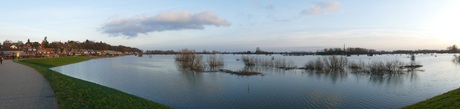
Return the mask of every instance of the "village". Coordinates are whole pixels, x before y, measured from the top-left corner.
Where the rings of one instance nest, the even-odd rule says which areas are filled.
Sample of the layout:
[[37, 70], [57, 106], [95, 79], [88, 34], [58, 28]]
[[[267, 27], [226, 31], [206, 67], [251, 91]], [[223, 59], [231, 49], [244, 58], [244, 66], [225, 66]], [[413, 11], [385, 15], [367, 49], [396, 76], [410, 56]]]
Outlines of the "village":
[[73, 56], [112, 56], [133, 55], [142, 55], [142, 51], [138, 48], [134, 48], [121, 45], [115, 46], [110, 45], [105, 43], [101, 41], [97, 42], [87, 40], [83, 42], [75, 41], [70, 40], [66, 42], [56, 41], [49, 43], [46, 36], [41, 43], [37, 42], [31, 42], [29, 38], [26, 43], [20, 41], [14, 42], [10, 40], [6, 40], [0, 43], [0, 55], [5, 59], [12, 59], [35, 58], [48, 58], [52, 57]]

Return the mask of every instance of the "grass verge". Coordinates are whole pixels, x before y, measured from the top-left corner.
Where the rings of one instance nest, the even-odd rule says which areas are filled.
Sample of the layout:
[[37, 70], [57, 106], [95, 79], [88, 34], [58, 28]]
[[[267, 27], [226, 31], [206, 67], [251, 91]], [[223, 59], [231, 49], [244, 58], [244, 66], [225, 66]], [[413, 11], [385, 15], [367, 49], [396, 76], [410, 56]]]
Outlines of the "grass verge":
[[452, 109], [456, 108], [458, 109], [460, 106], [460, 88], [453, 90], [445, 93], [423, 101], [404, 107], [402, 108], [405, 109], [444, 109]]
[[75, 78], [68, 76], [62, 74], [51, 70], [48, 68], [69, 64], [89, 60], [85, 57], [62, 57], [60, 58], [54, 58], [34, 59], [22, 60], [17, 63], [20, 63], [26, 65], [35, 69], [39, 72], [46, 78], [53, 89], [56, 97], [58, 101], [58, 104], [61, 109], [76, 108], [121, 108], [125, 109], [142, 108], [170, 108], [170, 107], [157, 103], [129, 94], [107, 87]]

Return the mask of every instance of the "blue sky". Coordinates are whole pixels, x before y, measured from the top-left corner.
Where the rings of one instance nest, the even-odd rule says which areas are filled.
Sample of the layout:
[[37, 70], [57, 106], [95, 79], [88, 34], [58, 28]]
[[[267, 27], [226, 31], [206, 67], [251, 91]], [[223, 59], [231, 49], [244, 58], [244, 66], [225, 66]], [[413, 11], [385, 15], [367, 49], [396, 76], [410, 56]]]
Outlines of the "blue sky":
[[2, 1], [0, 8], [0, 40], [25, 41], [29, 38], [33, 41], [41, 41], [46, 35], [50, 41], [85, 40], [101, 41], [116, 45], [124, 45], [136, 47], [146, 50], [150, 49], [175, 50], [186, 48], [198, 50], [238, 51], [253, 50], [257, 47], [269, 51], [313, 51], [327, 47], [341, 47], [345, 44], [351, 47], [362, 47], [383, 50], [408, 49], [443, 49], [460, 41], [460, 31], [456, 29], [460, 24], [460, 1], [456, 0], [356, 0], [289, 0], [285, 1], [241, 0], [228, 0], [224, 1], [210, 0], [199, 0], [159, 1], [147, 0], [143, 1], [137, 0], [89, 0], [67, 1], [52, 0], [30, 1], [15, 0], [13, 1]]

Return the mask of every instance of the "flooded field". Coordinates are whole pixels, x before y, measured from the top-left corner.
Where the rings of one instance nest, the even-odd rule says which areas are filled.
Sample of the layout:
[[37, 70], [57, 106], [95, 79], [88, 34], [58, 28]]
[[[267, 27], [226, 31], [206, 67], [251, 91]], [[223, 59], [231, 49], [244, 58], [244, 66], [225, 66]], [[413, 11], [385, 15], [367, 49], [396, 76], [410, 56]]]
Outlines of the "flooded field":
[[[412, 62], [409, 55], [398, 55], [354, 56], [346, 57], [348, 61], [369, 63], [375, 61], [387, 61], [396, 60], [406, 63], [413, 63], [424, 66], [415, 71], [386, 75], [374, 75], [367, 73], [359, 73], [348, 70], [327, 72], [301, 69], [293, 69], [289, 70], [271, 67], [257, 66], [248, 67], [241, 61], [242, 55], [218, 55], [224, 58], [224, 64], [223, 69], [235, 70], [248, 69], [262, 73], [262, 75], [242, 76], [221, 72], [195, 72], [185, 71], [178, 67], [175, 61], [175, 55], [145, 55], [141, 57], [130, 56], [95, 59], [79, 63], [58, 67], [51, 69], [67, 75], [113, 88], [176, 108], [206, 108], [210, 109], [217, 108], [397, 108], [415, 103], [459, 87], [460, 83], [460, 66], [453, 62], [454, 54], [428, 54], [426, 55], [416, 55], [416, 60]], [[249, 56], [264, 59], [283, 59], [290, 62], [293, 66], [302, 67], [310, 61], [324, 56], [287, 56], [275, 55], [271, 56], [263, 55], [251, 55]]]

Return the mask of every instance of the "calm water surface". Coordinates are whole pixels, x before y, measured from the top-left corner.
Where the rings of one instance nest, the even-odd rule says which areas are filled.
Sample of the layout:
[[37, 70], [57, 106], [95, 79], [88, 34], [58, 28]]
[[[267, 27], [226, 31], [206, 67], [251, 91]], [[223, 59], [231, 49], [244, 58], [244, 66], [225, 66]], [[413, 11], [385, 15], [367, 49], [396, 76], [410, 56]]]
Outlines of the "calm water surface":
[[[375, 76], [346, 72], [319, 73], [301, 70], [287, 70], [260, 68], [252, 68], [264, 73], [264, 76], [240, 76], [217, 72], [211, 73], [201, 73], [183, 72], [176, 67], [174, 60], [175, 55], [156, 55], [140, 57], [130, 56], [96, 59], [74, 64], [58, 67], [51, 69], [67, 75], [113, 88], [176, 108], [214, 109], [219, 108], [397, 108], [415, 103], [460, 87], [460, 65], [452, 63], [453, 54], [438, 54], [436, 55], [416, 55], [416, 63], [423, 65], [422, 71], [390, 76]], [[410, 64], [410, 60], [407, 55], [381, 55], [372, 57], [364, 56], [355, 56], [347, 57], [350, 61], [395, 60], [405, 61]], [[222, 55], [225, 59], [225, 69], [240, 70], [244, 68], [244, 64], [236, 59], [241, 58], [241, 55]], [[321, 56], [286, 56], [274, 55], [274, 57], [293, 61], [298, 66], [304, 65], [308, 61]], [[261, 58], [271, 58], [271, 56], [260, 55]]]

